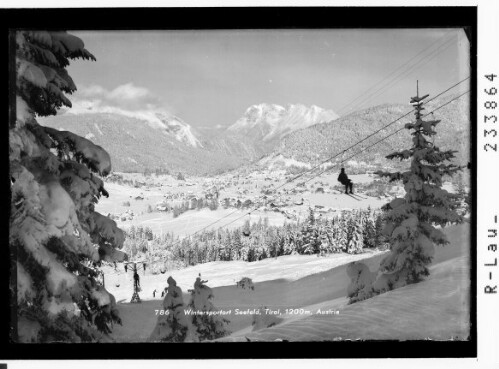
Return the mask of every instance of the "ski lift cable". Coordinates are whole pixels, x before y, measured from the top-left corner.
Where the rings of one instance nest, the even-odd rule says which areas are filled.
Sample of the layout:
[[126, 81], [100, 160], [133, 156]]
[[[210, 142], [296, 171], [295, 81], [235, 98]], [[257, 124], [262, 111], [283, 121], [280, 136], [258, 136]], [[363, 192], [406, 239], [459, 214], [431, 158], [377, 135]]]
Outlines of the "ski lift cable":
[[[412, 113], [415, 109], [412, 110], [372, 133], [361, 140], [329, 158], [308, 170], [286, 181], [281, 185], [275, 188], [272, 192], [274, 192], [304, 175], [309, 172], [311, 172], [340, 155], [341, 155], [347, 151], [365, 141], [376, 134], [392, 125], [401, 119]], [[239, 209], [237, 209], [209, 224], [190, 235], [193, 236], [207, 229], [213, 225], [218, 223], [239, 211]], [[431, 99], [428, 100], [424, 103], [427, 103], [442, 95], [471, 77], [468, 76], [435, 96]], [[247, 215], [247, 212], [241, 216], [236, 218], [228, 223], [219, 227], [219, 229], [227, 226], [239, 220]], [[309, 179], [307, 182], [313, 179], [327, 171], [327, 169]], [[173, 246], [179, 244], [182, 240], [178, 240], [170, 245]], [[383, 139], [368, 147], [369, 148], [389, 137], [388, 136]], [[447, 104], [460, 97], [465, 94], [463, 94], [445, 104]], [[251, 212], [258, 210], [255, 207]], [[443, 105], [434, 110], [435, 111], [443, 106]]]
[[[470, 79], [470, 76], [467, 77], [453, 85], [440, 93], [439, 94], [424, 102], [426, 104], [434, 100], [440, 96], [444, 94], [455, 87], [467, 80]], [[469, 90], [468, 89], [465, 93], [469, 92]], [[451, 101], [453, 101], [452, 99]], [[444, 106], [443, 104], [442, 106]]]
[[436, 44], [446, 37], [452, 31], [450, 30], [441, 37], [419, 52], [404, 63], [377, 82], [370, 87], [366, 90], [360, 95], [354, 98], [337, 110], [339, 114], [356, 101], [385, 80], [400, 69], [411, 63], [415, 59], [420, 55], [430, 49]]
[[[343, 161], [349, 160], [355, 156], [356, 156], [374, 146], [394, 135], [406, 128], [402, 127], [397, 130], [381, 139], [370, 145], [364, 148], [358, 152], [352, 155]], [[449, 104], [463, 96], [469, 92], [471, 90], [467, 90], [467, 91], [461, 94], [449, 101], [443, 104], [437, 108], [430, 112], [424, 115], [422, 117], [432, 114], [436, 111]], [[317, 175], [317, 176], [322, 174], [326, 171], [330, 169], [331, 168], [328, 168]], [[316, 176], [308, 180], [307, 182], [316, 177]]]
[[[274, 191], [279, 189], [310, 172], [312, 172], [316, 169], [329, 162], [339, 156], [344, 154], [345, 152], [358, 145], [380, 132], [385, 129], [396, 123], [396, 122], [412, 113], [415, 109], [413, 109], [379, 129], [373, 132], [361, 140], [353, 144], [342, 151], [330, 157], [308, 170], [297, 175], [274, 189]], [[453, 85], [425, 102], [428, 103], [433, 100], [444, 94], [470, 78], [469, 76], [458, 82]]]
[[435, 109], [430, 112], [423, 115], [422, 117], [424, 117], [428, 115], [432, 114], [436, 111], [449, 104], [461, 97], [470, 92], [470, 90], [468, 90], [463, 93], [459, 95], [455, 98], [449, 101], [448, 102], [441, 105]]
[[384, 86], [375, 91], [371, 93], [363, 99], [356, 105], [356, 109], [364, 108], [362, 107], [374, 98], [380, 96], [385, 93], [385, 90], [392, 86], [396, 83], [404, 78], [412, 72], [422, 67], [428, 63], [441, 53], [446, 50], [454, 44], [454, 40], [458, 37], [456, 35], [445, 42], [436, 49], [434, 50], [408, 69], [399, 75], [394, 77], [394, 79]]

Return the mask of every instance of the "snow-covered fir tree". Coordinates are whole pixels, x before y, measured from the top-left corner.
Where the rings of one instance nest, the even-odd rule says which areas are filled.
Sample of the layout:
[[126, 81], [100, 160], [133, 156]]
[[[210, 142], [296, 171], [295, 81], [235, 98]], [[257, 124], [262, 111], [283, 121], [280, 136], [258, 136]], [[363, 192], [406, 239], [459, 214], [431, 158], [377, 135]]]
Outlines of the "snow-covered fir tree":
[[348, 221], [347, 217], [344, 212], [342, 215], [335, 224], [335, 227], [336, 231], [335, 231], [337, 247], [338, 248], [342, 251], [346, 252], [347, 251], [348, 241], [348, 234], [347, 225]]
[[150, 337], [150, 341], [177, 342], [196, 341], [196, 335], [195, 335], [188, 318], [185, 314], [185, 306], [183, 300], [181, 288], [177, 284], [175, 280], [170, 276], [167, 280], [168, 284], [167, 295], [164, 297], [162, 314], [158, 316], [157, 324]]
[[309, 215], [306, 223], [302, 230], [303, 252], [305, 254], [314, 254], [319, 252], [321, 243], [321, 239], [318, 232], [314, 212], [312, 208], [309, 208]]
[[233, 247], [233, 253], [232, 260], [239, 260], [241, 259], [242, 241], [241, 233], [239, 229], [234, 230]]
[[369, 207], [365, 212], [362, 213], [362, 219], [363, 245], [364, 248], [375, 248], [375, 215]]
[[449, 224], [460, 223], [463, 219], [455, 210], [458, 206], [458, 197], [442, 189], [442, 181], [444, 176], [451, 176], [462, 169], [451, 163], [455, 152], [451, 150], [441, 151], [428, 139], [436, 134], [435, 128], [440, 121], [436, 120], [424, 121], [422, 113], [423, 108], [421, 98], [417, 96], [410, 100], [415, 106], [416, 121], [405, 125], [406, 129], [410, 130], [413, 137], [411, 148], [388, 155], [388, 159], [410, 160], [410, 166], [409, 171], [392, 173], [378, 172], [380, 176], [387, 177], [391, 181], [402, 181], [406, 192], [405, 198], [396, 198], [383, 208], [387, 211], [384, 215], [385, 224], [383, 232], [388, 238], [390, 245], [390, 253], [382, 260], [376, 281], [362, 292], [363, 296], [371, 296], [409, 284], [419, 282], [430, 274], [427, 266], [431, 263], [434, 253], [434, 245], [442, 246], [448, 243], [445, 234], [434, 226], [444, 227]]
[[374, 227], [374, 247], [380, 248], [384, 248], [387, 243], [386, 242], [386, 237], [383, 233], [384, 225], [383, 219], [383, 215], [379, 213], [376, 217]]
[[81, 39], [63, 31], [25, 31], [15, 32], [16, 55], [15, 64], [16, 76], [15, 95], [15, 116], [11, 114], [9, 126], [9, 154], [11, 189], [11, 203], [9, 233], [9, 244], [14, 256], [12, 270], [16, 277], [11, 280], [12, 301], [17, 303], [17, 323], [13, 339], [21, 342], [82, 341], [107, 340], [113, 323], [120, 323], [114, 298], [97, 280], [97, 267], [101, 261], [124, 261], [127, 255], [117, 250], [123, 247], [124, 234], [111, 219], [96, 212], [94, 208], [101, 195], [108, 196], [100, 176], [107, 176], [111, 170], [110, 156], [103, 148], [73, 133], [42, 126], [36, 120], [37, 116], [55, 115], [61, 106], [71, 107], [71, 103], [65, 94], [70, 94], [77, 89], [66, 69], [72, 59], [96, 60], [94, 56], [86, 50]]
[[292, 233], [288, 231], [287, 235], [284, 238], [284, 249], [283, 251], [284, 255], [290, 255], [296, 252], [296, 246], [295, 241], [293, 235], [289, 234]]
[[364, 245], [362, 225], [361, 217], [350, 217], [347, 223], [348, 234], [347, 249], [346, 248], [347, 253], [354, 254], [361, 253]]
[[376, 273], [370, 271], [368, 267], [365, 264], [357, 262], [351, 262], [347, 267], [347, 274], [350, 279], [350, 283], [347, 289], [347, 295], [350, 299], [349, 304], [359, 301], [365, 300], [371, 296], [371, 288], [376, 278]]
[[323, 227], [320, 232], [320, 236], [321, 242], [319, 249], [319, 254], [320, 256], [324, 256], [329, 253], [333, 252], [333, 242], [332, 235], [331, 226], [329, 221], [326, 221]]
[[[199, 275], [194, 284], [194, 288], [191, 293], [191, 300], [188, 306], [194, 313], [192, 315], [192, 325], [200, 341], [216, 339], [227, 335], [230, 333], [226, 327], [229, 322], [224, 316], [216, 314], [209, 314], [209, 312], [216, 312], [217, 310], [213, 303], [214, 297], [212, 289], [206, 285], [207, 281], [203, 281]], [[198, 312], [202, 314], [197, 315]]]

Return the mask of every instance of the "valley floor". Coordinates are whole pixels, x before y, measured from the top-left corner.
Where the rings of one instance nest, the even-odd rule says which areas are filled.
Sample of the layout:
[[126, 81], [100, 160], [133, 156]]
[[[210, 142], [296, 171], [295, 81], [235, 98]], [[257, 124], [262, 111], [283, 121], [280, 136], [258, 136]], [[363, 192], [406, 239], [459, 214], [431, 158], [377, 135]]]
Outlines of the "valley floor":
[[[176, 236], [183, 237], [198, 231], [223, 218], [222, 222], [218, 222], [207, 229], [214, 229], [226, 225], [230, 228], [242, 227], [247, 220], [253, 223], [267, 218], [270, 225], [280, 226], [293, 220], [288, 219], [280, 212], [257, 210], [253, 211], [250, 217], [244, 216], [248, 210], [240, 210], [233, 208], [224, 209], [220, 206], [217, 210], [210, 210], [206, 208], [199, 210], [190, 210], [174, 218], [171, 212], [166, 213], [157, 211], [148, 212], [148, 208], [155, 209], [156, 204], [164, 199], [164, 194], [174, 191], [170, 188], [155, 187], [150, 189], [135, 188], [114, 183], [107, 183], [106, 188], [112, 195], [108, 198], [102, 198], [95, 209], [104, 215], [111, 214], [118, 215], [129, 211], [134, 213], [133, 219], [124, 221], [116, 220], [119, 227], [125, 229], [133, 225], [151, 228], [154, 233], [158, 234], [171, 232]], [[303, 205], [293, 205], [280, 208], [302, 221], [308, 216], [308, 208], [318, 206], [340, 210], [363, 209], [371, 208], [376, 210], [388, 202], [386, 198], [379, 198], [362, 195], [362, 198], [356, 198], [335, 191], [331, 193], [319, 193], [297, 194], [289, 197], [294, 201], [300, 201], [304, 198]], [[358, 184], [373, 179], [364, 175], [352, 175], [352, 179]], [[336, 175], [330, 175], [324, 177], [324, 183], [336, 184]], [[235, 189], [221, 192], [221, 198], [236, 196]], [[255, 191], [249, 198], [255, 198], [262, 195]], [[200, 188], [192, 187], [194, 193], [199, 193]], [[137, 196], [143, 196], [145, 199], [137, 200]], [[175, 191], [179, 191], [184, 188], [176, 188]]]

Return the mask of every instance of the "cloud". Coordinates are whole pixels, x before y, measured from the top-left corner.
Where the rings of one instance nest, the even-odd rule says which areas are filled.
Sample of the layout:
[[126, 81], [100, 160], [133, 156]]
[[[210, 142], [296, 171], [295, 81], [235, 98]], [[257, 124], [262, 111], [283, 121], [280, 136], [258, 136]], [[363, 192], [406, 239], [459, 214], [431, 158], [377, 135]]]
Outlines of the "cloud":
[[109, 90], [99, 85], [81, 86], [72, 97], [75, 107], [91, 106], [95, 109], [102, 108], [114, 108], [123, 109], [128, 111], [149, 110], [161, 110], [166, 108], [159, 97], [150, 92], [147, 88], [143, 87], [137, 86], [130, 82], [119, 86], [111, 90]]
[[117, 87], [109, 93], [109, 98], [115, 100], [135, 100], [139, 99], [150, 98], [152, 95], [149, 90], [143, 87], [136, 87], [131, 83], [126, 84]]

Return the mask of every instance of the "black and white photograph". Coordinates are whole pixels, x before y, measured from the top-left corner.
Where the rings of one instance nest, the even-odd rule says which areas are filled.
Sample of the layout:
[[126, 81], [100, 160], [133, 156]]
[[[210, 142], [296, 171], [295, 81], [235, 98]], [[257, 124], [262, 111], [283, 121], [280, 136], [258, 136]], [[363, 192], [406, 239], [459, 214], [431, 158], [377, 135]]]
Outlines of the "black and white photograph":
[[[10, 309], [9, 340], [23, 351], [40, 344], [102, 344], [136, 344], [178, 350], [167, 343], [194, 343], [222, 350], [238, 342], [239, 350], [253, 350], [252, 343], [349, 343], [349, 353], [366, 342], [403, 342], [466, 343], [476, 340], [476, 167], [475, 72], [476, 24], [400, 26], [336, 26], [257, 27], [132, 27], [87, 27], [32, 26], [26, 21], [8, 30], [9, 106], [9, 165], [8, 257]], [[497, 75], [492, 71], [481, 78], [491, 99], [497, 91]]]

